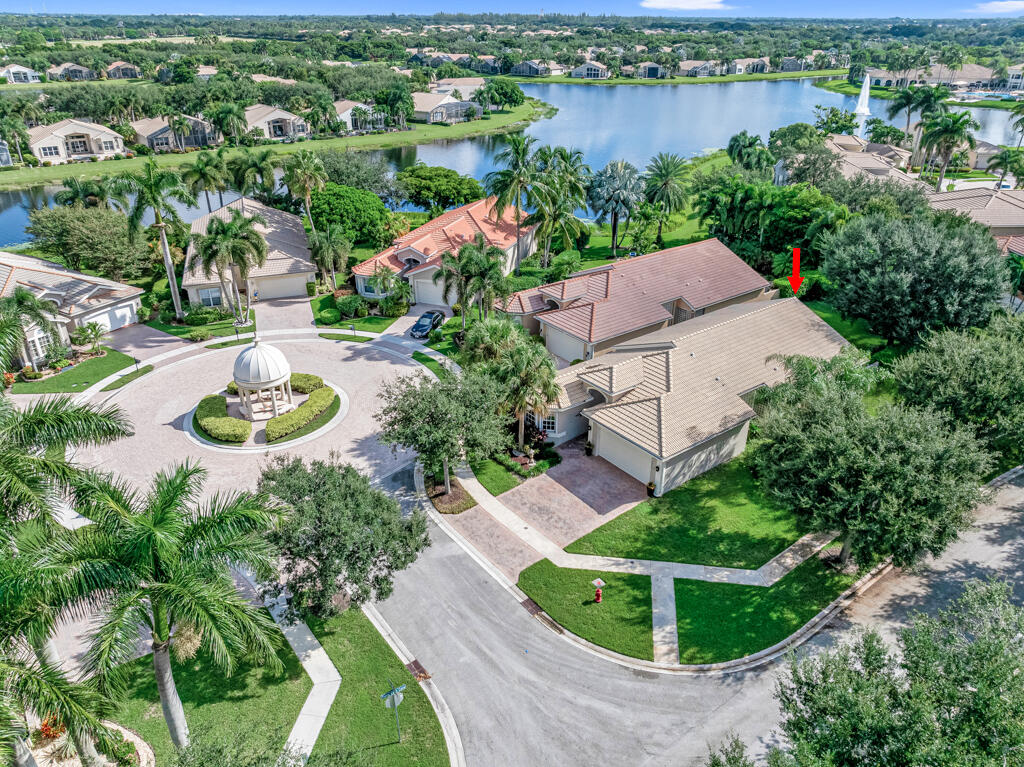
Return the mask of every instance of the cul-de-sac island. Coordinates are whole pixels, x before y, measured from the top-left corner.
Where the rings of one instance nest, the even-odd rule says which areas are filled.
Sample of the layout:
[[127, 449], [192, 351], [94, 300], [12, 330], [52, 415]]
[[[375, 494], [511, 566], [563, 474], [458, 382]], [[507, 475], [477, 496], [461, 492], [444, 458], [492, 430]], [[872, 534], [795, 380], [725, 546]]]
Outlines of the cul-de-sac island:
[[440, 7], [418, 0], [337, 9], [316, 0], [281, 6], [188, 3], [155, 15], [113, 0], [88, 8], [52, 1], [0, 18], [0, 763], [14, 767], [537, 767], [1024, 767], [1024, 24], [1019, 0], [894, 8], [870, 1], [844, 19], [804, 0], [733, 9], [720, 0], [665, 0], [502, 11], [475, 0]]

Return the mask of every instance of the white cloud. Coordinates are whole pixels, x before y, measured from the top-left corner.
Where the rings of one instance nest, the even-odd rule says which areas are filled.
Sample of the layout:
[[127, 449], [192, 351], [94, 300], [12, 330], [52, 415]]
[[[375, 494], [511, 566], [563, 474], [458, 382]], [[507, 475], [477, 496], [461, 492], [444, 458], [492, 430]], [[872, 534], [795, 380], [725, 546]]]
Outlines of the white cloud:
[[1024, 0], [994, 0], [990, 2], [980, 3], [972, 9], [973, 12], [988, 13], [1011, 13], [1024, 11]]
[[[687, 11], [694, 10], [725, 10], [734, 7], [724, 4], [723, 0], [642, 0], [640, 4], [642, 7], [654, 9]], [[1020, 5], [1024, 6], [1024, 0], [1019, 0]], [[1016, 4], [1018, 0], [1012, 0]]]

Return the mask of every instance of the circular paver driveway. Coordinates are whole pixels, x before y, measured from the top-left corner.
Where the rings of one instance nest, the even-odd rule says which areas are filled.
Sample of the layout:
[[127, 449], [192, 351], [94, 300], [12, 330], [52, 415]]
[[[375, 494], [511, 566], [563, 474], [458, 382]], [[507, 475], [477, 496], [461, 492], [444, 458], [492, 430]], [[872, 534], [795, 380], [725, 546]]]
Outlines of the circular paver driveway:
[[385, 475], [413, 457], [400, 451], [396, 456], [376, 439], [377, 426], [373, 415], [381, 406], [377, 393], [397, 376], [423, 369], [417, 363], [370, 344], [342, 343], [320, 340], [281, 341], [271, 342], [284, 353], [293, 370], [316, 374], [342, 388], [350, 398], [349, 410], [343, 421], [319, 438], [276, 453], [224, 452], [199, 445], [188, 438], [183, 428], [186, 417], [202, 397], [222, 389], [231, 378], [233, 364], [240, 347], [217, 350], [165, 365], [117, 391], [106, 401], [121, 406], [135, 426], [134, 436], [100, 447], [80, 450], [76, 459], [85, 465], [114, 471], [137, 486], [146, 487], [157, 471], [190, 458], [198, 459], [209, 472], [206, 492], [252, 490], [269, 455], [300, 455], [305, 458], [326, 458], [333, 449], [341, 459], [374, 476]]

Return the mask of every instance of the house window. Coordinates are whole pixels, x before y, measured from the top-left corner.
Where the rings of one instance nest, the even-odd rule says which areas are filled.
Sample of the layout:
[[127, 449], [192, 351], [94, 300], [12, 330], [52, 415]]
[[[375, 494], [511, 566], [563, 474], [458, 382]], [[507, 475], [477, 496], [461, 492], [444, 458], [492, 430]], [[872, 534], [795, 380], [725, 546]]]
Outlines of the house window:
[[222, 302], [222, 296], [219, 288], [200, 288], [198, 292], [201, 303], [205, 306], [212, 307], [220, 306]]
[[47, 350], [51, 344], [51, 338], [47, 335], [43, 334], [28, 340], [27, 344], [29, 349], [30, 354], [34, 360], [40, 359], [44, 357]]
[[170, 141], [168, 137], [158, 137], [153, 140], [153, 144], [154, 148], [161, 147], [169, 147]]
[[529, 422], [533, 425], [547, 432], [554, 432], [556, 428], [556, 417], [550, 414], [541, 418], [536, 413], [528, 413], [527, 416]]
[[102, 143], [103, 151], [114, 151], [115, 146], [113, 141], [104, 140]]
[[69, 140], [69, 148], [71, 153], [77, 153], [79, 154], [88, 152], [88, 145], [86, 141], [82, 139]]
[[41, 156], [46, 157], [56, 157], [60, 155], [59, 147], [55, 146], [45, 146], [40, 149]]

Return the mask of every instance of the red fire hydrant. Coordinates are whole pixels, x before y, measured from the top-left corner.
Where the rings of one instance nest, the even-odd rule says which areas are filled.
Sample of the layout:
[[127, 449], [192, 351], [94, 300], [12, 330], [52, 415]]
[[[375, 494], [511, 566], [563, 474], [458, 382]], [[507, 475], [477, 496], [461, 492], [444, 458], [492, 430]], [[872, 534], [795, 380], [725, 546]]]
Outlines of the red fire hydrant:
[[602, 590], [601, 588], [597, 588], [595, 592], [595, 602], [597, 603], [601, 603], [602, 601]]

